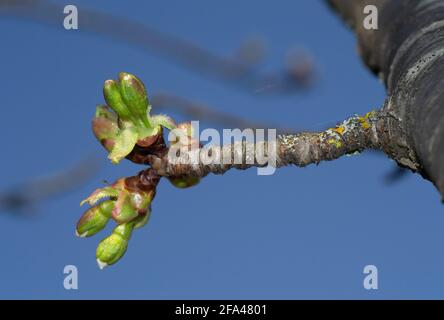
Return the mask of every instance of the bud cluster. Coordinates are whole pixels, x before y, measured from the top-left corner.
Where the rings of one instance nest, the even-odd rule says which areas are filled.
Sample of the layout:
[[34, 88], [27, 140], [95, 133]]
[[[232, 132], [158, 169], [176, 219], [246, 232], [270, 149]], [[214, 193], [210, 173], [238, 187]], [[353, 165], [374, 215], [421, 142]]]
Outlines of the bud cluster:
[[98, 189], [91, 194], [88, 198], [81, 202], [82, 205], [87, 202], [91, 206], [78, 221], [76, 229], [76, 234], [80, 237], [89, 237], [94, 235], [103, 229], [107, 224], [110, 219], [114, 220], [117, 224], [111, 235], [101, 241], [96, 252], [97, 262], [101, 268], [115, 263], [123, 256], [126, 250], [132, 231], [143, 226], [147, 223], [151, 213], [151, 203], [155, 195], [156, 186], [159, 180], [157, 177], [153, 179], [145, 180], [149, 183], [142, 187], [130, 185], [131, 181], [135, 179], [139, 179], [139, 176], [119, 179], [113, 185]]
[[[138, 160], [137, 156], [141, 156], [162, 154], [166, 149], [163, 137], [163, 127], [173, 131], [177, 134], [178, 139], [172, 142], [170, 147], [188, 148], [199, 147], [199, 142], [193, 139], [193, 131], [191, 123], [183, 123], [176, 127], [172, 119], [164, 115], [158, 115], [150, 116], [151, 108], [144, 84], [136, 76], [126, 73], [120, 73], [117, 80], [107, 80], [104, 85], [103, 93], [107, 104], [97, 106], [95, 116], [92, 122], [92, 129], [97, 139], [109, 153], [108, 158], [114, 163], [118, 163], [126, 157], [137, 163], [146, 163]], [[148, 168], [136, 176], [119, 179], [114, 183], [95, 191], [80, 204], [87, 203], [91, 206], [83, 215], [77, 223], [76, 234], [80, 237], [91, 237], [104, 229], [110, 220], [114, 220], [117, 225], [108, 237], [104, 238], [99, 244], [96, 251], [97, 262], [100, 268], [113, 264], [120, 260], [125, 253], [133, 230], [142, 227], [148, 222], [151, 212], [151, 203], [154, 197], [160, 177], [153, 168]], [[181, 176], [168, 178], [173, 185], [179, 188], [186, 188], [197, 184], [200, 179], [196, 177]]]
[[135, 76], [132, 74], [121, 72], [117, 81], [113, 80], [107, 80], [104, 85], [103, 92], [107, 106], [101, 105], [97, 106], [96, 113], [92, 123], [93, 131], [96, 137], [109, 153], [109, 159], [114, 163], [118, 163], [132, 152], [135, 146], [147, 147], [154, 143], [162, 133], [162, 126], [170, 130], [175, 128], [175, 124], [173, 120], [167, 116], [163, 115], [158, 115], [150, 116], [151, 107], [144, 84]]

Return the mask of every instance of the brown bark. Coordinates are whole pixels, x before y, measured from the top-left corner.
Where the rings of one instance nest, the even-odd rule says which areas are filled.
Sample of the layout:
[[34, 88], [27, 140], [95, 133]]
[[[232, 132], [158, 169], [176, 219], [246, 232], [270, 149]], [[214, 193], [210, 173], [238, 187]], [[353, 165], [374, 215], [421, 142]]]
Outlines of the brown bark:
[[[173, 161], [169, 152], [174, 149], [165, 148], [162, 152], [135, 149], [128, 157], [131, 161], [142, 164], [149, 164], [160, 176], [188, 176], [203, 177], [210, 173], [217, 174], [222, 174], [231, 169], [245, 170], [251, 167], [264, 167], [268, 165], [279, 167], [294, 165], [301, 167], [325, 161], [333, 160], [345, 155], [368, 149], [382, 149], [384, 144], [388, 141], [386, 131], [387, 123], [391, 120], [391, 116], [379, 111], [374, 111], [362, 116], [353, 116], [337, 126], [321, 132], [303, 132], [296, 134], [279, 135], [277, 141], [239, 142], [206, 148], [197, 148], [193, 150], [185, 150], [181, 153], [183, 162]], [[221, 161], [219, 157], [213, 157], [213, 162], [209, 163], [205, 161], [195, 162], [190, 161], [196, 153], [200, 155], [194, 159], [203, 159], [202, 155], [218, 153], [224, 159], [230, 159], [228, 163]], [[235, 162], [236, 158], [241, 160]]]

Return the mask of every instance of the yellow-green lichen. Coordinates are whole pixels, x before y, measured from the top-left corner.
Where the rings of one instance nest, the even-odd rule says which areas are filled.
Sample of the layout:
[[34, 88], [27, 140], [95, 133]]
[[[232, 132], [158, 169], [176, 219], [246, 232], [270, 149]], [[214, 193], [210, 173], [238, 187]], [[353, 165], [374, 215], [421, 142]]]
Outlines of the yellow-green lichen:
[[371, 122], [375, 118], [376, 114], [376, 111], [370, 111], [362, 117], [363, 116], [359, 116], [358, 119], [360, 123], [362, 128], [365, 130], [369, 129], [372, 127]]
[[342, 142], [339, 140], [334, 139], [330, 139], [326, 142], [329, 144], [333, 145], [337, 148], [343, 147], [342, 146]]
[[342, 147], [342, 135], [345, 131], [345, 128], [341, 129], [338, 129], [341, 127], [336, 127], [338, 128], [331, 128], [322, 133], [319, 134], [320, 141], [323, 143], [328, 143], [326, 144], [332, 145], [338, 148]]
[[358, 118], [360, 122], [362, 128], [366, 130], [372, 127], [371, 126], [369, 123], [367, 118], [364, 117], [360, 117]]
[[341, 135], [343, 135], [345, 133], [346, 129], [346, 127], [345, 129], [342, 125], [340, 126], [339, 126], [335, 128], [331, 129], [333, 131]]

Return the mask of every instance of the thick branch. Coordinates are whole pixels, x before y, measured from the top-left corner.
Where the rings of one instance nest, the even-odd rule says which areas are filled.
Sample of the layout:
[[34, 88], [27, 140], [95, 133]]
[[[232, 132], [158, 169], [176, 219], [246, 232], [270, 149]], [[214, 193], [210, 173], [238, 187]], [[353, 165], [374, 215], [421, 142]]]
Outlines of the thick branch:
[[[434, 183], [444, 198], [444, 81], [442, 76], [444, 72], [444, 1], [438, 0], [328, 0], [355, 30], [359, 41], [359, 50], [366, 64], [379, 75], [387, 87], [388, 95], [383, 111], [392, 116], [393, 121], [388, 122], [390, 144], [385, 145], [384, 151], [401, 164], [419, 173]], [[379, 29], [371, 31], [362, 28], [363, 9], [366, 4], [375, 4], [379, 10]]]

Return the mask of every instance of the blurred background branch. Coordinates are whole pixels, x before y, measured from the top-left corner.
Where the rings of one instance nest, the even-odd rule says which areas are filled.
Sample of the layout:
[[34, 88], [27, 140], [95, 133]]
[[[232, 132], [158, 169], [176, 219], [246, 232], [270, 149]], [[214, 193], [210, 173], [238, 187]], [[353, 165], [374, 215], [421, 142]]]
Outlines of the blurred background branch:
[[169, 93], [155, 93], [150, 100], [156, 110], [167, 111], [175, 111], [188, 117], [189, 119], [203, 121], [226, 128], [238, 128], [243, 130], [247, 128], [256, 129], [276, 129], [277, 133], [296, 133], [297, 130], [289, 128], [284, 128], [269, 124], [256, 122], [239, 117], [234, 115], [219, 111], [212, 107], [206, 104], [189, 100]]
[[[302, 50], [290, 52], [283, 70], [271, 72], [259, 72], [257, 67], [264, 57], [264, 44], [257, 39], [247, 39], [231, 57], [223, 57], [211, 52], [205, 48], [170, 34], [155, 29], [147, 25], [109, 15], [104, 13], [82, 8], [79, 16], [80, 30], [94, 33], [114, 39], [124, 43], [129, 43], [141, 49], [145, 52], [158, 55], [205, 76], [244, 90], [250, 93], [287, 94], [306, 90], [313, 85], [315, 77], [313, 62], [310, 56]], [[60, 18], [63, 12], [63, 6], [40, 0], [0, 0], [0, 13], [54, 26], [60, 27]]]
[[65, 193], [70, 192], [80, 187], [90, 180], [99, 170], [99, 157], [90, 155], [73, 166], [66, 168], [61, 168], [59, 172], [48, 175], [41, 178], [35, 178], [4, 191], [0, 191], [0, 212], [6, 212], [16, 214], [31, 214], [30, 209], [44, 201]]

